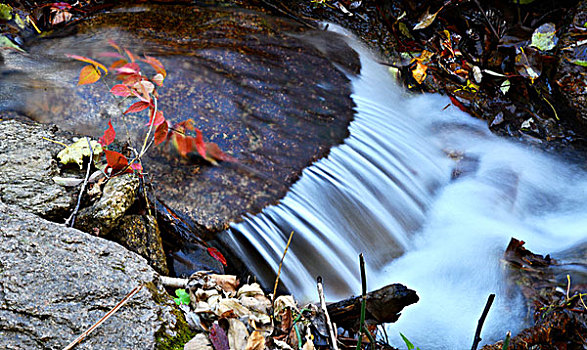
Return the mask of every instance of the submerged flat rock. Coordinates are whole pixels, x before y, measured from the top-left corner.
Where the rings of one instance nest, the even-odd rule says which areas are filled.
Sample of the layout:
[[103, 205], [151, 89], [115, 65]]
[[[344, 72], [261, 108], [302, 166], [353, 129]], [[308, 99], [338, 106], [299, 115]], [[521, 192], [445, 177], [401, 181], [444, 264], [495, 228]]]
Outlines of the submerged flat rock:
[[[8, 72], [3, 79], [0, 107], [21, 112], [39, 121], [56, 123], [63, 127], [100, 136], [110, 117], [121, 138], [127, 129], [135, 145], [139, 145], [147, 118], [133, 116], [121, 117], [118, 103], [101, 84], [75, 87], [76, 78], [83, 64], [66, 59], [65, 53], [94, 57], [107, 48], [110, 39], [138, 54], [148, 54], [162, 60], [168, 72], [164, 87], [160, 89], [160, 109], [173, 124], [192, 118], [206, 140], [217, 143], [223, 151], [237, 160], [213, 166], [196, 155], [182, 160], [168, 145], [151, 149], [145, 165], [158, 198], [170, 208], [191, 218], [202, 233], [218, 232], [246, 213], [255, 213], [281, 199], [306, 166], [328, 154], [330, 147], [339, 143], [348, 135], [347, 127], [353, 116], [353, 103], [348, 75], [360, 72], [359, 56], [335, 33], [310, 29], [290, 20], [272, 17], [265, 13], [228, 7], [142, 6], [115, 9], [106, 14], [99, 14], [67, 31], [27, 43], [27, 57], [12, 52], [5, 60]], [[24, 102], [6, 99], [11, 88], [19, 88]], [[25, 75], [31, 84], [22, 83]]]

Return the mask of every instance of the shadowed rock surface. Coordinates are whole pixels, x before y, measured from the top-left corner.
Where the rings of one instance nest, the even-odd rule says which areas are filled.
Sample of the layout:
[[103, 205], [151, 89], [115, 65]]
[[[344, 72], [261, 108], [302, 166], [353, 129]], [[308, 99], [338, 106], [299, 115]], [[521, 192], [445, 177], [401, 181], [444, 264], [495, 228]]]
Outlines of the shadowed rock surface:
[[145, 285], [133, 298], [107, 321], [83, 341], [76, 349], [155, 349], [157, 339], [176, 334], [174, 329], [183, 322], [173, 312], [174, 304], [161, 286], [156, 273], [149, 267], [144, 259], [116, 244], [45, 220], [14, 207], [0, 202], [0, 303], [0, 349], [55, 349], [62, 348], [93, 324], [120, 301], [136, 286]]

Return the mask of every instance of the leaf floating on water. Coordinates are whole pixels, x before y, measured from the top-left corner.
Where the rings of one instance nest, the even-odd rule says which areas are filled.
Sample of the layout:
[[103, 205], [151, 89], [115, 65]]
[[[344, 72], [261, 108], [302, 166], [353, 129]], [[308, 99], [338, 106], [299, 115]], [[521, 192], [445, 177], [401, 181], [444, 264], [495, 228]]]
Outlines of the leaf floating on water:
[[551, 50], [557, 45], [558, 39], [555, 34], [556, 34], [556, 26], [552, 23], [545, 23], [536, 29], [532, 35], [531, 46], [543, 51], [547, 51]]

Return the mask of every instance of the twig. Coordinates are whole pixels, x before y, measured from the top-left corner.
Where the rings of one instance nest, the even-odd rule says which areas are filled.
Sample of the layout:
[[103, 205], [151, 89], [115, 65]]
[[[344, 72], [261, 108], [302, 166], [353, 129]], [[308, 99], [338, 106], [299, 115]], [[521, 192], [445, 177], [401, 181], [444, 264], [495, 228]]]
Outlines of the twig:
[[136, 287], [132, 290], [126, 296], [98, 321], [85, 331], [73, 341], [62, 349], [65, 350], [70, 350], [78, 344], [87, 336], [98, 327], [107, 320], [115, 313], [132, 297], [136, 294], [142, 289], [143, 285], [139, 285], [141, 286]]
[[474, 0], [474, 1], [479, 9], [483, 15], [485, 19], [491, 30], [499, 42], [500, 38], [497, 32], [493, 26], [487, 15], [481, 6], [478, 0]]
[[272, 306], [274, 305], [277, 288], [279, 280], [283, 262], [287, 252], [293, 236], [294, 232], [293, 230], [290, 234], [288, 241], [285, 248], [281, 259], [279, 264], [278, 271], [275, 282], [274, 287], [271, 304]]
[[325, 316], [325, 321], [326, 325], [331, 341], [331, 346], [333, 350], [338, 350], [337, 341], [334, 332], [327, 309], [324, 295], [323, 290], [322, 281], [322, 277], [318, 275], [317, 280], [317, 287], [320, 300], [320, 305], [323, 312]]
[[145, 137], [142, 148], [139, 154], [138, 158], [141, 159], [143, 155], [144, 155], [148, 148], [148, 144], [149, 138], [153, 129], [156, 118], [157, 111], [158, 107], [157, 102], [157, 98], [153, 98], [154, 104], [154, 108], [152, 116], [151, 121], [149, 124], [149, 128], [146, 136]]
[[176, 288], [185, 288], [189, 280], [187, 279], [177, 278], [164, 276], [160, 276], [161, 282], [165, 287]]
[[74, 210], [70, 216], [65, 223], [66, 226], [73, 227], [75, 223], [75, 219], [80, 207], [81, 202], [81, 198], [82, 198], [89, 180], [90, 174], [91, 166], [93, 162], [93, 149], [91, 145], [90, 138], [86, 137], [90, 152], [90, 159], [87, 167], [86, 176], [83, 183], [78, 197], [76, 206]]
[[480, 336], [484, 321], [495, 298], [495, 294], [490, 294], [486, 303], [485, 307], [481, 316], [478, 322], [478, 325], [475, 334], [475, 336], [473, 344], [471, 350], [476, 350], [479, 344], [479, 343], [482, 339]]
[[362, 342], [362, 337], [364, 329], [365, 318], [366, 312], [366, 296], [367, 292], [366, 279], [365, 265], [363, 253], [359, 254], [360, 265], [360, 269], [362, 285], [361, 307], [360, 322], [360, 327], [359, 331], [357, 344], [356, 349], [359, 350], [361, 346]]
[[512, 332], [508, 331], [502, 347], [502, 350], [507, 350], [509, 347], [510, 342], [511, 338], [511, 333]]
[[373, 336], [369, 330], [368, 329], [365, 322], [363, 322], [363, 330], [364, 334], [366, 334], [369, 340], [373, 347], [374, 344], [375, 345], [376, 342]]

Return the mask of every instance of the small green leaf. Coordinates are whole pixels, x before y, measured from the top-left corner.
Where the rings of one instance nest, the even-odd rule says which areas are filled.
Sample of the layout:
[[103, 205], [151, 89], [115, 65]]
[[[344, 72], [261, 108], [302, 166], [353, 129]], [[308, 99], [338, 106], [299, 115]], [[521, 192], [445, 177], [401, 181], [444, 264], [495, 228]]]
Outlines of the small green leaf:
[[400, 331], [400, 335], [405, 343], [408, 349], [408, 350], [412, 350], [416, 348], [414, 346]]
[[13, 16], [12, 15], [12, 7], [11, 7], [8, 5], [4, 4], [0, 4], [0, 19], [5, 20], [11, 20]]
[[178, 298], [174, 298], [174, 302], [175, 301], [177, 305], [189, 305], [190, 301], [190, 298], [189, 294], [184, 290], [186, 289], [177, 289], [175, 292], [175, 293]]

